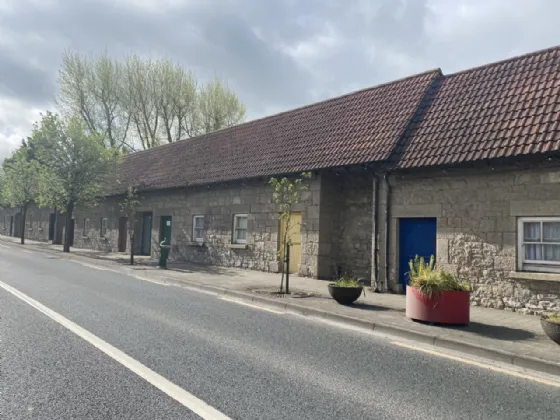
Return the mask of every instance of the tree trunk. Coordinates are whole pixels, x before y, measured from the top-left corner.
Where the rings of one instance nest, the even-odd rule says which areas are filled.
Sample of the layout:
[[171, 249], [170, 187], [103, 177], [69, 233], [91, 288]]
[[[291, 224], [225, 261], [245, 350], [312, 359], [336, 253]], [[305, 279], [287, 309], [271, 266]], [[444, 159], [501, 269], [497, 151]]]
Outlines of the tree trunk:
[[134, 236], [133, 234], [130, 238], [130, 265], [134, 265]]
[[70, 244], [71, 234], [72, 218], [74, 205], [73, 201], [69, 201], [67, 206], [66, 219], [65, 237], [64, 241], [63, 252], [70, 252]]
[[28, 204], [26, 204], [22, 206], [22, 217], [20, 225], [20, 231], [21, 245], [25, 244], [25, 235], [26, 217]]

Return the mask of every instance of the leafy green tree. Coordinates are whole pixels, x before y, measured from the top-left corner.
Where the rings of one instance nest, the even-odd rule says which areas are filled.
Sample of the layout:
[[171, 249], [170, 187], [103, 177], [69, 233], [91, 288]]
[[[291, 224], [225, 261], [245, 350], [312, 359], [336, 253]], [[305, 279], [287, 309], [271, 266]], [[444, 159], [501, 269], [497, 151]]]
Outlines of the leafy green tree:
[[6, 182], [5, 173], [2, 167], [0, 167], [0, 209], [7, 207], [8, 207], [6, 200], [5, 195]]
[[140, 203], [137, 191], [138, 190], [130, 185], [127, 190], [126, 194], [119, 204], [122, 213], [126, 215], [127, 219], [127, 228], [129, 237], [130, 245], [130, 265], [134, 265], [134, 254], [135, 232], [137, 210]]
[[69, 252], [70, 248], [72, 215], [76, 206], [91, 206], [101, 197], [110, 192], [114, 184], [118, 155], [114, 149], [106, 149], [98, 134], [89, 130], [83, 120], [77, 117], [62, 119], [56, 114], [47, 112], [39, 123], [35, 124], [31, 138], [37, 150], [38, 157], [43, 163], [40, 178], [39, 202], [43, 205], [59, 209], [66, 214], [66, 224], [64, 246], [64, 252]]
[[39, 181], [40, 166], [37, 161], [28, 159], [27, 148], [21, 147], [12, 154], [10, 159], [5, 162], [2, 178], [2, 199], [7, 206], [16, 207], [21, 208], [20, 231], [21, 244], [25, 244], [25, 228], [28, 206], [37, 200], [39, 192]]
[[[280, 241], [282, 249], [281, 258], [283, 260], [287, 252], [287, 247], [292, 245], [291, 239], [288, 234], [292, 227], [292, 216], [293, 206], [300, 202], [302, 193], [309, 190], [311, 180], [312, 176], [311, 172], [304, 172], [299, 177], [292, 181], [287, 176], [279, 180], [273, 177], [269, 180], [269, 184], [274, 187], [273, 197], [273, 201], [279, 205], [280, 213], [280, 217], [283, 222], [284, 229], [280, 234], [281, 236]], [[281, 277], [280, 292], [283, 292], [285, 262], [282, 261], [281, 270], [282, 275]], [[289, 293], [289, 287], [286, 283], [286, 293]]]

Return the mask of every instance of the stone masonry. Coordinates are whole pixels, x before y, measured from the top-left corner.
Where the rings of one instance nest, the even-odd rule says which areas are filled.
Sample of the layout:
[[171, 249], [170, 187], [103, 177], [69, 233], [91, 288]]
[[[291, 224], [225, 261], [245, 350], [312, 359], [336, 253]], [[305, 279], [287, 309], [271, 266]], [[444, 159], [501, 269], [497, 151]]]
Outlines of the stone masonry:
[[[398, 282], [398, 220], [407, 217], [437, 217], [437, 263], [473, 285], [472, 304], [527, 313], [539, 313], [545, 310], [560, 310], [560, 274], [523, 272], [517, 268], [517, 217], [560, 216], [560, 169], [556, 167], [524, 169], [517, 167], [505, 167], [498, 170], [467, 169], [444, 172], [393, 174], [388, 178], [392, 190], [388, 236], [385, 231], [387, 188], [384, 177], [380, 176], [378, 211], [379, 284], [400, 293], [402, 287]], [[158, 257], [160, 216], [172, 216], [172, 259], [219, 266], [230, 266], [272, 272], [279, 272], [279, 210], [272, 200], [272, 189], [264, 179], [208, 186], [141, 193], [139, 212], [153, 212], [153, 221], [151, 254]], [[300, 275], [332, 279], [343, 273], [366, 279], [373, 277], [373, 230], [374, 194], [372, 173], [330, 170], [315, 175], [310, 187], [294, 210], [302, 212], [302, 235]], [[109, 198], [94, 208], [75, 210], [74, 246], [100, 249], [108, 252], [117, 251], [120, 210], [116, 198]], [[50, 209], [39, 209], [33, 206], [29, 210], [31, 224], [26, 224], [26, 238], [47, 240]], [[240, 213], [248, 214], [248, 236], [246, 246], [232, 245], [233, 216]], [[193, 215], [204, 215], [205, 237], [203, 246], [193, 241]], [[0, 210], [0, 234], [8, 234], [11, 217], [16, 219], [17, 209]], [[101, 237], [101, 218], [107, 218], [107, 232]], [[137, 224], [137, 249], [141, 240]], [[384, 251], [389, 240], [389, 254]]]
[[457, 275], [460, 279], [469, 281], [473, 287], [472, 301], [474, 305], [531, 313], [539, 313], [545, 310], [560, 309], [560, 274], [520, 272], [517, 266], [517, 217], [560, 216], [560, 167], [522, 170], [518, 167], [499, 170], [466, 170], [446, 174], [391, 176], [392, 189], [391, 252], [389, 259], [394, 270], [389, 283], [396, 287], [398, 252], [398, 245], [396, 241], [397, 221], [399, 217], [437, 217], [437, 262]]
[[[40, 241], [47, 241], [49, 232], [49, 217], [52, 212], [52, 209], [39, 208], [35, 205], [31, 204], [28, 207], [24, 229], [25, 229], [25, 238]], [[0, 212], [0, 234], [3, 235], [9, 236], [11, 231], [12, 236], [20, 236], [19, 231], [21, 215], [20, 208], [16, 209], [5, 209]]]
[[[172, 233], [170, 258], [179, 261], [190, 261], [203, 264], [236, 267], [274, 272], [279, 271], [279, 259], [278, 255], [279, 243], [279, 209], [272, 199], [272, 189], [265, 180], [233, 183], [225, 185], [140, 193], [138, 213], [153, 212], [152, 242], [152, 255], [158, 255], [160, 217], [165, 216], [172, 216]], [[74, 216], [76, 221], [75, 238], [75, 246], [98, 249], [106, 251], [116, 251], [118, 238], [118, 220], [121, 216], [117, 198], [109, 198], [93, 209], [77, 209]], [[317, 276], [320, 177], [312, 180], [310, 190], [303, 198], [303, 202], [293, 210], [302, 210], [302, 248], [299, 275]], [[233, 218], [235, 214], [248, 214], [248, 236], [246, 246], [232, 245]], [[195, 215], [204, 215], [205, 238], [202, 246], [193, 240], [193, 219]], [[102, 238], [99, 236], [102, 217], [108, 218], [106, 235]], [[87, 232], [82, 234], [85, 219], [89, 219]], [[139, 227], [137, 225], [136, 246], [140, 241]]]

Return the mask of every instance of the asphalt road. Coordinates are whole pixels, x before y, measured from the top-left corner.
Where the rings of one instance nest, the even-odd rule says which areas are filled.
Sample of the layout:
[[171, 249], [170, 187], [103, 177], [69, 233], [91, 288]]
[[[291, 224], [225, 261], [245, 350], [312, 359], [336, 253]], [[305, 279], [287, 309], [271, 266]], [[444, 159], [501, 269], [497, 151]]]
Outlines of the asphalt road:
[[[335, 327], [312, 319], [288, 314], [279, 314], [230, 302], [212, 295], [142, 281], [126, 275], [85, 266], [41, 252], [22, 253], [19, 246], [0, 244], [0, 280], [85, 329], [230, 418], [235, 419], [519, 419], [560, 420], [560, 388], [397, 346], [380, 337]], [[5, 419], [188, 419], [201, 418], [185, 406], [90, 343], [0, 286], [0, 418]]]

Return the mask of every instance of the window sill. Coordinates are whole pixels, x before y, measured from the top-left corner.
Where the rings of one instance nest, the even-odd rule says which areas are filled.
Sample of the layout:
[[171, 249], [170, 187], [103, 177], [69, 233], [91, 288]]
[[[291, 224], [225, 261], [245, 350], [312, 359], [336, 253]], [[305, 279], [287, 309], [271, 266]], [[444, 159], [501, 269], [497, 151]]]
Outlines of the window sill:
[[82, 236], [83, 241], [84, 240], [86, 240], [90, 239], [89, 236]]
[[190, 242], [189, 241], [188, 246], [193, 247], [201, 247], [205, 246], [205, 243], [203, 242]]
[[508, 274], [508, 278], [517, 280], [540, 281], [545, 281], [560, 282], [560, 273], [552, 273], [530, 272], [525, 272], [513, 271]]
[[247, 244], [231, 243], [226, 246], [231, 249], [247, 249]]

